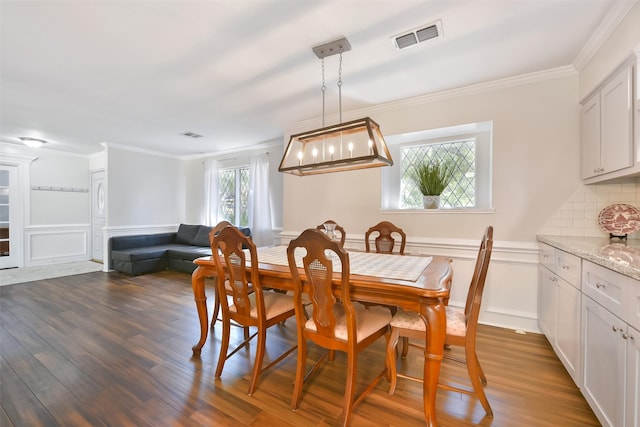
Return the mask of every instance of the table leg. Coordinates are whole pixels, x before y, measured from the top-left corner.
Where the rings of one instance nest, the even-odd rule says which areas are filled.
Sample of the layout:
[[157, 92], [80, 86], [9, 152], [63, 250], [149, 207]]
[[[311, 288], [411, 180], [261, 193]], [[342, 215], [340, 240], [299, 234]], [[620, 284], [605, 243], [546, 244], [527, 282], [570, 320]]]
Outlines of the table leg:
[[205, 285], [205, 278], [212, 273], [208, 267], [198, 266], [192, 274], [192, 287], [198, 315], [200, 327], [200, 338], [197, 344], [192, 347], [193, 355], [196, 356], [200, 355], [201, 349], [206, 341], [208, 334], [208, 315], [206, 302]]
[[426, 322], [427, 333], [426, 337], [423, 392], [425, 417], [426, 425], [430, 427], [437, 427], [436, 414], [436, 397], [440, 371], [446, 334], [446, 315], [445, 306], [443, 302], [439, 300], [432, 303], [422, 304], [422, 314]]

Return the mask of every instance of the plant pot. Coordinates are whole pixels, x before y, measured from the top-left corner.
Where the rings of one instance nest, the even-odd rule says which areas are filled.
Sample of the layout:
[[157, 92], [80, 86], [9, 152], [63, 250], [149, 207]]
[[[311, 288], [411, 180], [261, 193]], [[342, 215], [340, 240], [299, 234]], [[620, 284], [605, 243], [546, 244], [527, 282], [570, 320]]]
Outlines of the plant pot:
[[425, 209], [439, 209], [440, 195], [423, 195], [423, 205]]

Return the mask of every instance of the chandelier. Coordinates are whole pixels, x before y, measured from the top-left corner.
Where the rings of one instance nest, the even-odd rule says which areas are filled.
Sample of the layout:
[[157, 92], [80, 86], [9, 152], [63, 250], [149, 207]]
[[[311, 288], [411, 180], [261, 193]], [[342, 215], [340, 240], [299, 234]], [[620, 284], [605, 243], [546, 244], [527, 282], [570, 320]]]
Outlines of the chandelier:
[[[342, 76], [342, 54], [351, 48], [345, 37], [313, 48], [313, 52], [322, 60], [322, 128], [296, 134], [291, 136], [279, 167], [279, 171], [300, 176], [385, 166], [389, 166], [393, 164], [388, 148], [378, 124], [369, 117], [342, 123], [342, 105], [341, 98]], [[325, 127], [325, 93], [324, 58], [339, 53], [338, 87], [339, 97], [339, 124]]]

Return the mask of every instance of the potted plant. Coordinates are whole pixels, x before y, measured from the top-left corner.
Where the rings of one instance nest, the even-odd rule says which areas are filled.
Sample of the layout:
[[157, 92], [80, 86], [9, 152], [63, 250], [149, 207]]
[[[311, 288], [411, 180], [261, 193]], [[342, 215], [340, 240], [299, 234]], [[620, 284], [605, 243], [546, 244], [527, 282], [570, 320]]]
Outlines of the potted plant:
[[424, 209], [435, 209], [439, 208], [440, 195], [450, 183], [452, 179], [454, 170], [452, 162], [446, 162], [426, 161], [414, 167], [413, 179], [423, 196]]

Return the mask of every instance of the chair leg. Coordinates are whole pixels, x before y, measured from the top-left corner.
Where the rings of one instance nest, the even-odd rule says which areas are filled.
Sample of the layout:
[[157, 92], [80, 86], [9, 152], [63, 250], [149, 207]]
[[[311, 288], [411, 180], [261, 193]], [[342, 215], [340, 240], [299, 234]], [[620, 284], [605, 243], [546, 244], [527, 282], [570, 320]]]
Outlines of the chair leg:
[[485, 385], [486, 387], [487, 382], [485, 374], [481, 366], [478, 358], [476, 353], [474, 351], [474, 355], [478, 369], [479, 373], [479, 378], [484, 387]]
[[298, 347], [296, 375], [295, 379], [294, 388], [292, 399], [291, 408], [294, 412], [297, 408], [301, 398], [304, 379], [306, 367], [307, 349], [307, 343], [305, 338], [298, 340]]
[[387, 349], [388, 371], [390, 386], [389, 390], [389, 394], [393, 395], [395, 391], [397, 383], [397, 376], [396, 355], [397, 345], [399, 337], [399, 329], [391, 327], [391, 336], [388, 341]]
[[481, 403], [488, 417], [493, 417], [493, 412], [490, 406], [485, 393], [484, 388], [481, 382], [480, 372], [482, 371], [477, 358], [474, 353], [473, 355], [467, 355], [467, 366], [469, 377], [473, 387], [474, 391]]
[[250, 397], [254, 392], [259, 378], [262, 370], [263, 360], [265, 352], [266, 332], [266, 328], [259, 328], [258, 332], [257, 347], [253, 371], [252, 376], [249, 387], [248, 394]]
[[406, 358], [409, 348], [409, 341], [408, 337], [402, 337], [402, 345], [403, 343], [402, 349], [401, 358]]
[[215, 375], [216, 379], [220, 377], [227, 357], [227, 353], [229, 345], [230, 333], [230, 323], [229, 319], [223, 319], [223, 324], [222, 339], [220, 347], [220, 352], [219, 356], [216, 370]]
[[342, 424], [345, 427], [350, 425], [352, 412], [354, 404], [355, 388], [356, 377], [357, 361], [358, 356], [356, 352], [348, 352], [347, 357], [348, 360], [347, 365], [347, 376], [344, 397]]
[[216, 289], [215, 293], [214, 300], [213, 314], [210, 327], [213, 329], [218, 317], [220, 309], [220, 303], [219, 294]]

